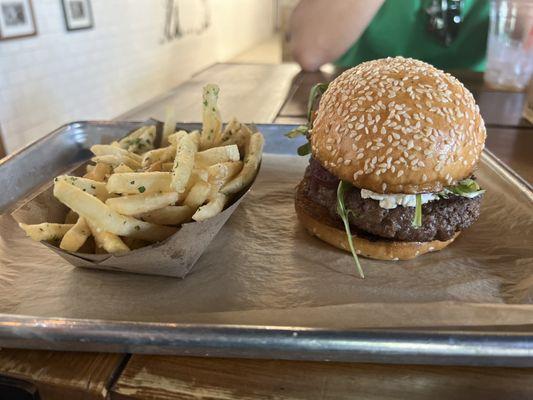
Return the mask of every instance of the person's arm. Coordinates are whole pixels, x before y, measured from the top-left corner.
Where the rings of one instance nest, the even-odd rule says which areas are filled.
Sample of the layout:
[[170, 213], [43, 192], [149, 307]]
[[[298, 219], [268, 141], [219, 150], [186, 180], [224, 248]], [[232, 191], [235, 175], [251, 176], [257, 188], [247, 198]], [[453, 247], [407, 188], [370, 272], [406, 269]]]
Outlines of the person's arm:
[[321, 65], [335, 60], [348, 50], [351, 45], [357, 41], [385, 0], [301, 0], [291, 15], [290, 26], [290, 40], [292, 53], [294, 58], [305, 71], [316, 71]]

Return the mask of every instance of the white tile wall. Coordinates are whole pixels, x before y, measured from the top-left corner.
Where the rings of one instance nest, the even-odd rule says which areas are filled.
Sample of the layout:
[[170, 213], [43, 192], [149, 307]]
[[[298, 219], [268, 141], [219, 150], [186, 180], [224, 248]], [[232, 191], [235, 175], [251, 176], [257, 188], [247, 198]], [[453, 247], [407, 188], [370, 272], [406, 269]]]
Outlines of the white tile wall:
[[194, 73], [217, 61], [225, 61], [272, 34], [272, 0], [208, 0], [212, 25], [206, 32], [163, 43], [163, 33], [165, 0], [92, 0], [95, 27], [90, 30], [66, 32], [60, 0], [32, 0], [39, 36], [0, 42], [0, 124], [6, 149], [10, 152], [40, 137], [66, 122], [87, 119], [109, 119], [167, 91], [187, 79]]

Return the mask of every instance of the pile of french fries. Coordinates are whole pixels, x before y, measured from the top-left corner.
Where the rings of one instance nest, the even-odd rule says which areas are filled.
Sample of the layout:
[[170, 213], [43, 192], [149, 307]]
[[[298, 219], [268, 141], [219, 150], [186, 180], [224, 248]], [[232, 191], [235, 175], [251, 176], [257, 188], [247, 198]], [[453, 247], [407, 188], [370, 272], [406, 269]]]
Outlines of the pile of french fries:
[[[259, 168], [264, 140], [260, 132], [253, 132], [248, 126], [233, 119], [222, 130], [222, 123], [217, 104], [219, 87], [210, 84], [203, 88], [203, 123], [201, 132], [174, 131], [176, 124], [171, 112], [167, 117], [163, 128], [162, 147], [154, 148], [156, 126], [144, 126], [121, 140], [107, 145], [95, 145], [91, 147], [94, 165], [88, 165], [84, 177], [63, 175], [55, 178], [53, 192], [55, 197], [70, 209], [64, 223], [18, 224], [33, 240], [58, 242], [61, 249], [73, 252], [122, 253], [163, 240], [175, 233], [181, 224], [192, 221], [203, 221], [220, 213], [231, 198], [251, 183]], [[94, 239], [93, 251], [87, 243], [91, 235]]]

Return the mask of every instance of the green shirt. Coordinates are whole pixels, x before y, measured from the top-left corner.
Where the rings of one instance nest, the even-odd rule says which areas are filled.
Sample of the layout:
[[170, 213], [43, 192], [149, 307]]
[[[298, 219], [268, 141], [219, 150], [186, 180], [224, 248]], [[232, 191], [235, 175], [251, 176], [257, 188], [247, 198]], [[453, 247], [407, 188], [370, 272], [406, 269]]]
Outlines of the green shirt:
[[369, 60], [398, 55], [419, 59], [427, 62], [441, 69], [471, 69], [477, 71], [483, 71], [485, 67], [486, 44], [489, 20], [489, 0], [464, 0], [463, 18], [456, 37], [448, 48], [432, 34], [427, 31], [428, 17], [424, 9], [427, 2], [420, 0], [386, 0], [372, 21], [358, 41], [335, 63], [342, 67], [350, 67]]

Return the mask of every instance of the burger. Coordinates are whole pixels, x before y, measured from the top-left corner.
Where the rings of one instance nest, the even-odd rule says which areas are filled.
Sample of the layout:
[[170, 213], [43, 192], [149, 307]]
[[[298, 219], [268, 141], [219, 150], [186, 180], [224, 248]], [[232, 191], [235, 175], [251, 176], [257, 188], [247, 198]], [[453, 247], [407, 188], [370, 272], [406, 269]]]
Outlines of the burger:
[[471, 93], [453, 76], [419, 60], [396, 57], [366, 62], [344, 72], [330, 84], [320, 98], [318, 109], [310, 112], [312, 120], [306, 130], [311, 157], [303, 179], [297, 187], [295, 206], [299, 220], [311, 234], [334, 246], [351, 252], [358, 263], [357, 255], [382, 260], [404, 260], [445, 248], [478, 219], [484, 191], [479, 187], [473, 174], [484, 146], [486, 131], [479, 110]]

